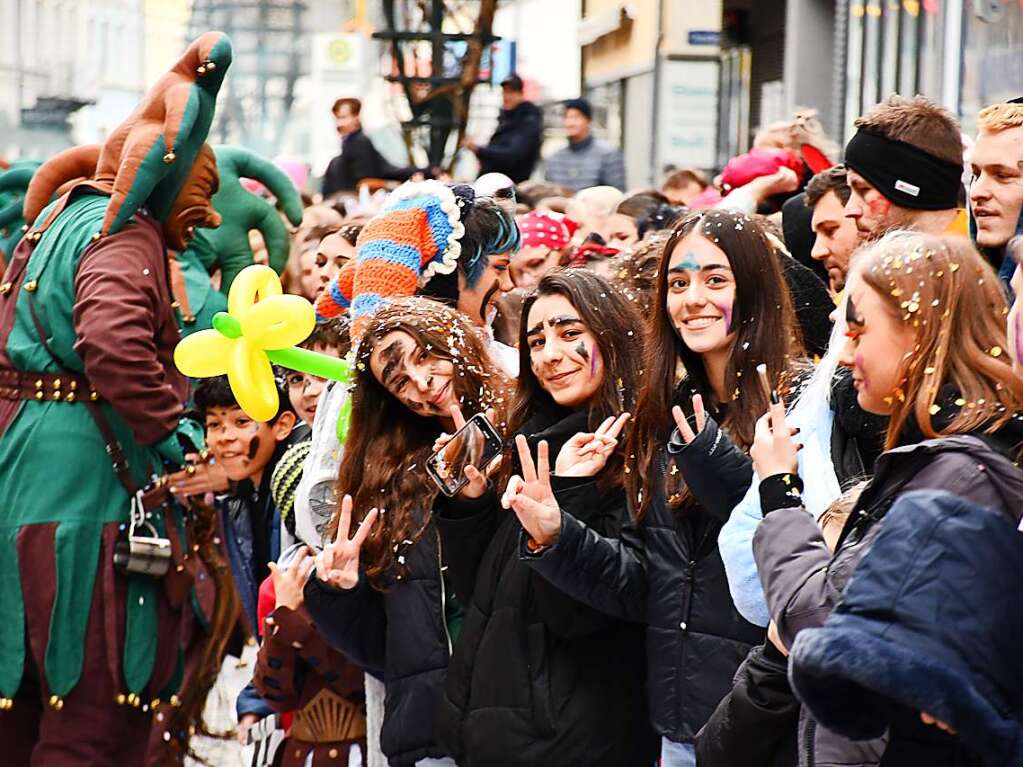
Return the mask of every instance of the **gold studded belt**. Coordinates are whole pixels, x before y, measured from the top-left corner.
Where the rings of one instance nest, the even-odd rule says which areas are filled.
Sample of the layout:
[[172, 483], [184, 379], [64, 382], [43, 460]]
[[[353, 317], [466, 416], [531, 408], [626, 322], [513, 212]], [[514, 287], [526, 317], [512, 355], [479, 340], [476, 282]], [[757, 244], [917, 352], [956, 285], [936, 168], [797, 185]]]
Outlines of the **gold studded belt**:
[[98, 394], [89, 382], [83, 377], [65, 374], [35, 373], [0, 367], [0, 398], [16, 400], [58, 401], [71, 402], [84, 398], [94, 402], [99, 399]]

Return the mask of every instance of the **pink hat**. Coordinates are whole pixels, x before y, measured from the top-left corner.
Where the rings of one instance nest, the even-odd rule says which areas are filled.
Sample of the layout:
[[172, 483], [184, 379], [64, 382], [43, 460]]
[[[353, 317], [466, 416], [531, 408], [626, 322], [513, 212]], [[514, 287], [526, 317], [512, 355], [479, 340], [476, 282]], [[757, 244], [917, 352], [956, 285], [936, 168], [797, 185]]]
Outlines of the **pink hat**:
[[565, 218], [546, 213], [532, 211], [520, 217], [517, 222], [521, 235], [521, 241], [522, 247], [548, 247], [555, 250], [559, 250], [568, 246], [575, 228], [574, 224]]
[[791, 168], [799, 178], [803, 173], [803, 163], [799, 156], [789, 150], [761, 148], [753, 148], [750, 152], [733, 158], [727, 163], [721, 177], [722, 186], [727, 192], [745, 185], [756, 178], [773, 174], [783, 167]]

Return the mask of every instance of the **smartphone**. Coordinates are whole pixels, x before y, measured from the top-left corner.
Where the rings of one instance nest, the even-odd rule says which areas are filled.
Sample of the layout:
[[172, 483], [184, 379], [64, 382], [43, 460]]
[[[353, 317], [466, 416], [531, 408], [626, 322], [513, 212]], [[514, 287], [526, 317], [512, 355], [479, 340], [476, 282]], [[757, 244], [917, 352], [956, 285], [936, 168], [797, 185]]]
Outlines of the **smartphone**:
[[493, 459], [499, 455], [503, 448], [503, 441], [493, 425], [488, 420], [481, 412], [470, 418], [462, 428], [457, 431], [446, 445], [432, 454], [426, 462], [427, 472], [446, 496], [454, 496], [468, 481], [465, 475], [465, 467], [472, 466], [483, 472]]

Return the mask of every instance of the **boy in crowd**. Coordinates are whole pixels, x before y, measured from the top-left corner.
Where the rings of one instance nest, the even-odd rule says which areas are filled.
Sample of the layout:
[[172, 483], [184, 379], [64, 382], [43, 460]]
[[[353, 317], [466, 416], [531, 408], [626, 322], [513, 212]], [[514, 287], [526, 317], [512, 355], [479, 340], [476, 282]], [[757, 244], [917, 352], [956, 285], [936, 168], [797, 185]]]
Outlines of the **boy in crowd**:
[[222, 516], [226, 548], [250, 629], [255, 629], [258, 586], [270, 573], [266, 563], [279, 557], [281, 519], [273, 503], [269, 487], [274, 468], [289, 446], [308, 437], [309, 430], [304, 424], [295, 429], [297, 418], [286, 392], [280, 391], [280, 408], [274, 419], [265, 423], [255, 422], [240, 408], [225, 375], [202, 380], [195, 392], [195, 404], [205, 424], [207, 445], [211, 456], [227, 475], [231, 485], [226, 493], [217, 496], [216, 505]]
[[1023, 104], [1016, 100], [987, 106], [977, 116], [978, 134], [969, 158], [972, 175], [969, 196], [975, 229], [974, 241], [980, 251], [998, 271], [1004, 282], [1009, 283], [1017, 264], [1007, 252], [1008, 243], [1021, 229], [1020, 221], [1023, 208]]
[[[299, 371], [287, 370], [288, 397], [292, 407], [299, 420], [311, 429], [316, 412], [317, 404], [326, 382], [324, 378]], [[348, 318], [343, 316], [338, 318], [318, 323], [308, 338], [299, 345], [303, 348], [338, 358], [346, 356], [351, 347]]]

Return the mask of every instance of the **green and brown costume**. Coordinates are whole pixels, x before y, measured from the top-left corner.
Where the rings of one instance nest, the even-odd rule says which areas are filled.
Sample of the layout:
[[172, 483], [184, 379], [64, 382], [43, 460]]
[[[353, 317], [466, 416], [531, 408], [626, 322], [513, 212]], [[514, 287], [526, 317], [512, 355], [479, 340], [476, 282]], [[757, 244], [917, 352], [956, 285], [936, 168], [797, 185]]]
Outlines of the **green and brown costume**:
[[[0, 285], [0, 577], [0, 699], [0, 741], [37, 738], [33, 762], [51, 764], [135, 764], [143, 759], [148, 729], [137, 716], [157, 698], [168, 699], [180, 684], [193, 611], [187, 578], [193, 567], [172, 568], [169, 577], [124, 576], [113, 568], [113, 546], [129, 521], [131, 500], [108, 455], [107, 443], [84, 401], [97, 402], [124, 453], [133, 485], [142, 487], [183, 459], [182, 418], [189, 382], [175, 369], [172, 356], [179, 334], [171, 290], [164, 225], [196, 164], [211, 121], [216, 95], [231, 58], [230, 40], [221, 33], [208, 33], [197, 40], [103, 147], [68, 150], [73, 163], [41, 166], [29, 188], [24, 213], [33, 224], [16, 249]], [[171, 532], [177, 565], [189, 554], [180, 510], [170, 504], [152, 520], [159, 533]], [[38, 693], [51, 705], [30, 733], [14, 730], [11, 709], [38, 707]], [[106, 727], [122, 741], [123, 751], [90, 737]], [[62, 196], [41, 211], [59, 186]], [[59, 725], [46, 719], [63, 711]]]

